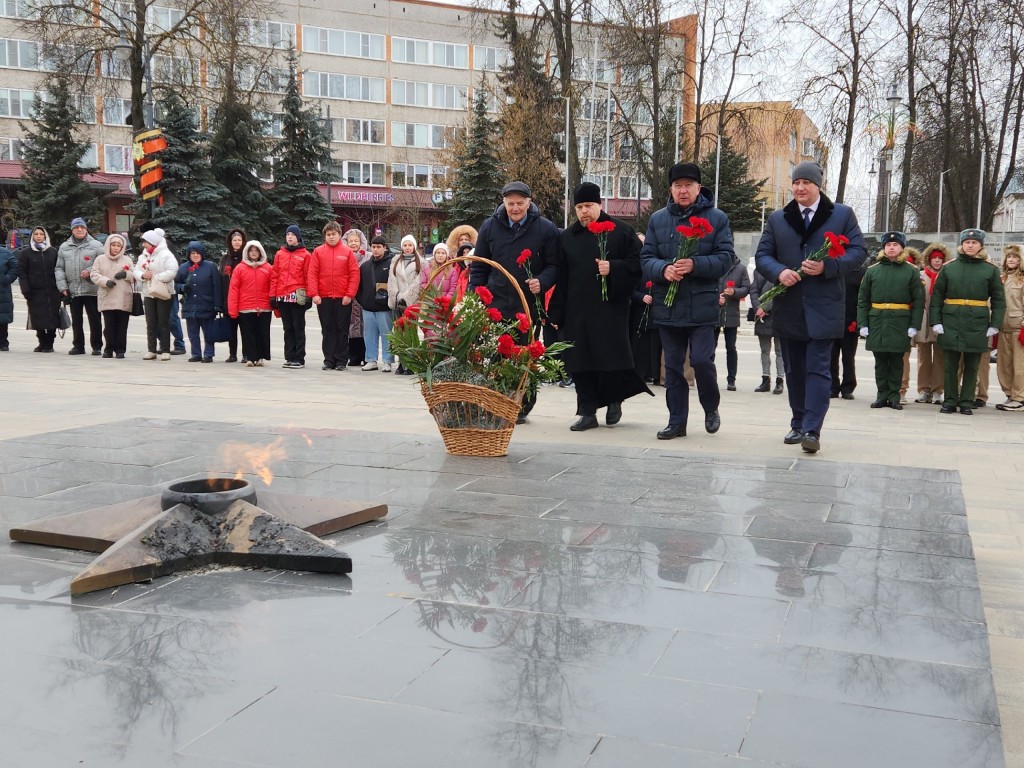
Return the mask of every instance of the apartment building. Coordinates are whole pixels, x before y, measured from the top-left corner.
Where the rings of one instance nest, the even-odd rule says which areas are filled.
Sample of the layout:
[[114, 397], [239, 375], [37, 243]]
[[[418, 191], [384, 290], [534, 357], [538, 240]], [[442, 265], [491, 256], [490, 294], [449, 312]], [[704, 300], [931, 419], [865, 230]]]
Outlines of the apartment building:
[[[323, 189], [342, 224], [392, 235], [411, 230], [427, 241], [441, 238], [439, 207], [449, 192], [443, 153], [449, 128], [464, 125], [477, 88], [494, 88], [496, 74], [508, 56], [495, 31], [496, 14], [420, 0], [286, 0], [275, 5], [275, 18], [252, 25], [252, 45], [282, 51], [293, 41], [299, 54], [304, 98], [330, 123], [335, 180]], [[610, 122], [620, 118], [613, 95], [624, 73], [598, 43], [598, 62], [585, 58], [575, 60], [572, 71], [583, 81], [598, 76], [576, 119], [586, 176], [603, 185], [612, 211], [631, 214], [652, 192], [640, 183], [633, 148], [605, 140]], [[109, 228], [126, 229], [130, 222], [125, 207], [133, 198], [129, 87], [125, 69], [107, 55], [101, 62], [95, 93], [82, 96], [84, 127], [93, 140], [86, 161], [100, 169], [89, 181], [108, 192]], [[32, 0], [0, 0], [0, 188], [13, 189], [19, 182], [20, 121], [31, 119], [33, 102], [46, 66], [39, 41], [31, 40], [20, 22], [32, 11]], [[156, 88], [187, 73], [200, 88], [213, 89], [217, 84], [215, 68], [182, 59], [154, 55], [150, 66]], [[274, 115], [282, 70], [272, 70], [264, 85], [270, 134], [279, 134], [280, 120]], [[151, 7], [146, 25], [165, 30], [181, 18], [183, 12], [169, 5]], [[680, 50], [692, 50], [692, 17], [672, 22]], [[692, 100], [679, 79], [684, 119], [692, 108]], [[557, 58], [548, 52], [544, 60], [549, 68], [558, 67]], [[587, 29], [579, 30], [577, 40], [587, 40]], [[497, 111], [496, 97], [491, 99], [491, 110]]]

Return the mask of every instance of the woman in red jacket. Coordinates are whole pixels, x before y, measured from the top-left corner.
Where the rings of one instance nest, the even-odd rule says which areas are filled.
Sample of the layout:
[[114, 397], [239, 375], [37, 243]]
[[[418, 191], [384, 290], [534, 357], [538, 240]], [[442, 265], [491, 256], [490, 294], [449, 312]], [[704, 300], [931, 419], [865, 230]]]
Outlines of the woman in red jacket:
[[307, 288], [309, 296], [317, 307], [322, 329], [323, 370], [345, 370], [348, 362], [349, 328], [353, 300], [358, 290], [360, 273], [357, 258], [351, 249], [341, 241], [341, 228], [337, 222], [331, 221], [326, 224], [323, 230], [325, 243], [314, 250], [311, 257], [307, 277]]
[[300, 369], [304, 367], [306, 339], [305, 330], [305, 312], [311, 306], [307, 294], [307, 274], [311, 255], [303, 244], [299, 227], [293, 223], [286, 230], [285, 245], [277, 251], [273, 265], [273, 275], [270, 291], [272, 307], [280, 312], [284, 329], [285, 361], [282, 367], [290, 369]]
[[273, 269], [268, 262], [264, 248], [257, 240], [245, 243], [243, 259], [233, 271], [228, 296], [228, 313], [231, 318], [238, 319], [247, 367], [262, 367], [264, 360], [270, 360], [270, 324], [272, 313], [270, 298]]

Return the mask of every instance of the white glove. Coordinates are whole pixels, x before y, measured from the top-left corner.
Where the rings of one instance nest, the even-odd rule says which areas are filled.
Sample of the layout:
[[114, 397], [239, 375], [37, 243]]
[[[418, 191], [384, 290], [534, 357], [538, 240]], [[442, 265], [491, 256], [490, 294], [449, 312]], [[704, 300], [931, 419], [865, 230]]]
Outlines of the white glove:
[[986, 332], [986, 336], [988, 337], [992, 337], [998, 334], [999, 330], [995, 328], [991, 327], [989, 327]]
[[932, 331], [937, 334], [944, 334], [944, 330], [943, 325], [940, 323], [932, 326]]
[[913, 338], [917, 335], [918, 331], [918, 329], [912, 328], [908, 328], [907, 336], [912, 339]]
[[869, 334], [869, 328], [867, 327], [862, 327], [859, 331], [859, 335], [863, 338], [867, 338]]

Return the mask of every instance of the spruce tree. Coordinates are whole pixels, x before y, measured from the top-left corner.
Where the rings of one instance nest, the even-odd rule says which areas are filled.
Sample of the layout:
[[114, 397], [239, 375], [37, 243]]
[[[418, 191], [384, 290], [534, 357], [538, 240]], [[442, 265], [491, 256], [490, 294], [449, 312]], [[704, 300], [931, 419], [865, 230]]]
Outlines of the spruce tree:
[[264, 124], [251, 104], [243, 100], [236, 83], [232, 77], [227, 77], [216, 112], [210, 144], [211, 165], [214, 177], [228, 192], [223, 210], [234, 226], [242, 226], [253, 239], [266, 240], [281, 239], [283, 233], [277, 232], [284, 215], [266, 196], [261, 178], [267, 176], [268, 167], [266, 158], [270, 147], [264, 133]]
[[451, 200], [444, 205], [448, 225], [450, 229], [462, 224], [469, 224], [478, 229], [486, 218], [492, 215], [501, 198], [500, 193], [504, 181], [493, 139], [496, 127], [488, 117], [486, 106], [487, 94], [482, 85], [477, 88], [471, 124], [464, 140], [453, 158], [454, 181]]
[[162, 130], [169, 146], [158, 155], [163, 165], [164, 176], [161, 187], [164, 202], [155, 209], [154, 225], [163, 229], [172, 248], [179, 256], [184, 256], [183, 250], [190, 240], [199, 240], [205, 244], [211, 257], [216, 258], [223, 248], [225, 234], [233, 223], [223, 216], [228, 192], [214, 177], [210, 166], [205, 137], [198, 131], [198, 115], [194, 108], [186, 105], [177, 91], [169, 90], [160, 102], [164, 116]]
[[319, 190], [318, 184], [326, 181], [331, 159], [329, 137], [315, 112], [304, 105], [299, 88], [297, 72], [298, 60], [293, 46], [288, 50], [288, 82], [282, 104], [284, 111], [282, 137], [277, 149], [274, 171], [274, 186], [270, 194], [271, 199], [281, 211], [286, 225], [296, 223], [302, 231], [303, 240], [310, 245], [320, 239], [323, 226], [333, 218], [333, 211]]
[[499, 77], [504, 93], [499, 113], [500, 155], [505, 164], [508, 178], [525, 182], [531, 187], [534, 201], [545, 216], [561, 219], [564, 210], [563, 189], [564, 179], [558, 167], [562, 152], [555, 137], [562, 129], [562, 103], [554, 88], [553, 80], [545, 73], [537, 54], [543, 48], [535, 31], [521, 32], [513, 9], [500, 17], [498, 35], [509, 45], [509, 64], [503, 67]]
[[34, 122], [30, 125], [21, 124], [25, 134], [22, 185], [18, 193], [19, 221], [26, 227], [43, 226], [48, 230], [54, 243], [58, 243], [70, 236], [70, 221], [76, 217], [83, 217], [94, 231], [105, 230], [105, 211], [98, 195], [83, 178], [83, 174], [97, 171], [95, 167], [82, 169], [79, 164], [89, 147], [88, 141], [82, 139], [75, 123], [81, 120], [71, 92], [71, 80], [65, 72], [57, 72], [52, 75], [46, 85], [47, 100], [37, 102]]
[[[749, 162], [746, 156], [734, 150], [729, 137], [722, 135], [719, 179], [718, 206], [729, 218], [732, 231], [756, 231], [760, 229], [762, 208], [761, 189], [767, 179], [753, 180], [749, 179]], [[700, 165], [702, 169], [706, 187], [714, 194], [717, 146], [702, 159]]]

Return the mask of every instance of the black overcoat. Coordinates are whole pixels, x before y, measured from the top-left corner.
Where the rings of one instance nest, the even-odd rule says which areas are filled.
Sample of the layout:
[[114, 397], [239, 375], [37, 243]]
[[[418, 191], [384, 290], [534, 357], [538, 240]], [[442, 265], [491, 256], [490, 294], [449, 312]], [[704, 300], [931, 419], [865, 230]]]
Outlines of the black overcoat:
[[28, 245], [19, 250], [17, 254], [19, 287], [27, 302], [31, 327], [36, 330], [54, 330], [58, 328], [61, 298], [57, 286], [55, 271], [57, 259], [57, 250], [52, 246], [47, 246], [43, 251], [37, 251]]

